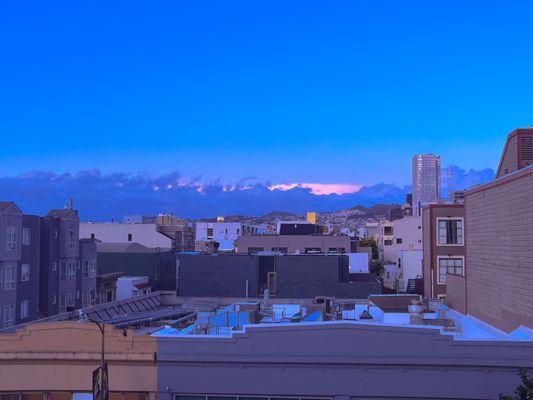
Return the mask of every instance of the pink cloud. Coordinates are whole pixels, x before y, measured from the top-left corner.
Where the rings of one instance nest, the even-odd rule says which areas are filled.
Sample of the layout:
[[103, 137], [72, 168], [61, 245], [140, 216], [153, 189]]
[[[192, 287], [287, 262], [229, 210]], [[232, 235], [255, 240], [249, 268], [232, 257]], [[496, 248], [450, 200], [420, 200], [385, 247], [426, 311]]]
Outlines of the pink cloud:
[[316, 195], [340, 194], [353, 193], [358, 191], [361, 189], [361, 185], [341, 183], [328, 184], [324, 183], [292, 183], [288, 184], [280, 184], [268, 186], [270, 190], [279, 190], [286, 191], [298, 187], [311, 189], [311, 192]]

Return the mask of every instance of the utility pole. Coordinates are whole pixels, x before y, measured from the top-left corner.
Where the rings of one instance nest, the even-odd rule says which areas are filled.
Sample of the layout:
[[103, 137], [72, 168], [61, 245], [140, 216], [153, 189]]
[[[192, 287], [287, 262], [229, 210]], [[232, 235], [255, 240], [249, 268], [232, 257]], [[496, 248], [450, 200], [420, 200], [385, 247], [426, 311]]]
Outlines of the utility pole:
[[107, 362], [105, 360], [105, 323], [96, 321], [92, 319], [87, 319], [97, 325], [100, 331], [101, 335], [101, 356], [100, 367], [94, 370], [92, 374], [92, 382], [93, 400], [109, 400], [109, 393], [108, 370]]

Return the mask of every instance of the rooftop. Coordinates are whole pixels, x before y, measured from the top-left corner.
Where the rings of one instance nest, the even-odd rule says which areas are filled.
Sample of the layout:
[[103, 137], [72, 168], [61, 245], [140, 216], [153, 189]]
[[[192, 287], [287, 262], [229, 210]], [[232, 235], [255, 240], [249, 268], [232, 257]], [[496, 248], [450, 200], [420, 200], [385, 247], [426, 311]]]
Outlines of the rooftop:
[[407, 329], [426, 329], [437, 330], [441, 335], [450, 337], [458, 341], [533, 341], [533, 330], [523, 327], [509, 334], [501, 331], [473, 317], [463, 315], [447, 307], [438, 301], [432, 301], [423, 305], [416, 295], [381, 295], [371, 297], [367, 304], [344, 301], [340, 302], [333, 299], [323, 299], [313, 304], [267, 304], [260, 302], [238, 302], [214, 311], [197, 312], [195, 322], [185, 327], [177, 327], [168, 325], [154, 333], [154, 337], [193, 338], [228, 338], [240, 333], [246, 333], [247, 329], [257, 329], [288, 326], [310, 326], [314, 325], [333, 326], [341, 324], [347, 324], [355, 326], [367, 325], [387, 327], [399, 327]]

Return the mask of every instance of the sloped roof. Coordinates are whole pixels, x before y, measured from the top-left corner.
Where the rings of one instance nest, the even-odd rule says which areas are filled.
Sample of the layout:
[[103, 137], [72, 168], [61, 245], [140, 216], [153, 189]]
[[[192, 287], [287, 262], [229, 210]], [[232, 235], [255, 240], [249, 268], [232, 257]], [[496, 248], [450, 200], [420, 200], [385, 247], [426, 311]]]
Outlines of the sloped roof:
[[69, 209], [54, 209], [50, 211], [49, 211], [47, 215], [45, 216], [50, 217], [67, 218], [71, 218], [73, 217], [78, 218], [78, 212], [77, 210]]
[[101, 253], [151, 253], [156, 252], [156, 250], [136, 242], [99, 242], [97, 245], [97, 251]]
[[3, 211], [9, 208], [9, 207], [13, 207], [18, 211], [21, 213], [23, 213], [22, 212], [14, 202], [10, 201], [0, 201], [0, 211]]

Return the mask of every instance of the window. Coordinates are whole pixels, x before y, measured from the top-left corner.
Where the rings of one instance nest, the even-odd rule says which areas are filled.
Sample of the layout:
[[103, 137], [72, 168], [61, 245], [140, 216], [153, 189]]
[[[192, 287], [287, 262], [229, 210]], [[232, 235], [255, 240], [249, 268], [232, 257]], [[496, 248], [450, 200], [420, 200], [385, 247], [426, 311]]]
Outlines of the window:
[[128, 235], [128, 242], [131, 242], [132, 240], [132, 235], [130, 232]]
[[60, 294], [59, 299], [59, 312], [65, 312], [66, 310], [66, 304], [67, 296], [64, 292], [63, 294]]
[[20, 303], [20, 319], [23, 319], [28, 318], [29, 312], [29, 300], [25, 300]]
[[70, 262], [68, 265], [68, 280], [70, 281], [74, 281], [76, 276], [76, 272], [75, 266], [76, 268], [76, 263], [74, 262]]
[[306, 254], [321, 253], [322, 251], [323, 250], [319, 247], [308, 247], [304, 248], [304, 253]]
[[95, 234], [93, 233], [91, 233], [90, 237], [91, 239], [95, 239]]
[[21, 267], [21, 281], [24, 282], [29, 281], [30, 279], [30, 265], [28, 264], [22, 264]]
[[74, 249], [76, 246], [76, 242], [75, 231], [72, 229], [70, 229], [69, 232], [69, 247], [70, 249]]
[[393, 241], [391, 240], [384, 240], [384, 245], [387, 246], [391, 246], [393, 243]]
[[402, 242], [402, 238], [396, 238], [396, 244], [402, 244], [403, 240]]
[[57, 229], [53, 229], [55, 230], [52, 230], [52, 237], [53, 239], [57, 239], [58, 237], [58, 233]]
[[272, 251], [275, 252], [284, 253], [282, 254], [287, 254], [288, 252], [288, 247], [272, 247]]
[[4, 289], [7, 290], [14, 289], [15, 287], [15, 266], [11, 265], [8, 265], [4, 267]]
[[56, 304], [57, 302], [57, 296], [55, 293], [52, 297], [52, 304]]
[[393, 227], [389, 226], [385, 226], [387, 227], [384, 227], [384, 235], [393, 235]]
[[463, 219], [438, 219], [438, 245], [463, 245]]
[[8, 305], [4, 306], [4, 313], [3, 326], [5, 327], [12, 326], [14, 323], [14, 315], [15, 309], [14, 305]]
[[214, 232], [213, 228], [207, 228], [207, 237], [208, 239], [213, 238]]
[[16, 227], [14, 226], [7, 226], [6, 229], [6, 250], [15, 250], [16, 248]]
[[89, 261], [83, 261], [82, 275], [84, 279], [89, 277]]
[[97, 264], [96, 260], [91, 260], [93, 261], [90, 261], [89, 277], [92, 278], [96, 277], [97, 273]]
[[66, 262], [64, 261], [60, 261], [59, 280], [61, 281], [65, 281], [67, 277], [67, 269]]
[[22, 244], [25, 245], [30, 245], [31, 241], [31, 229], [29, 228], [23, 228], [22, 233]]
[[446, 274], [450, 274], [459, 276], [463, 276], [464, 274], [463, 258], [438, 258], [438, 284], [446, 284]]
[[53, 262], [52, 267], [52, 271], [55, 272], [57, 271], [57, 262]]
[[95, 291], [96, 290], [93, 289], [89, 290], [89, 303], [90, 305], [94, 305], [95, 303]]
[[262, 247], [248, 247], [248, 254], [255, 254], [259, 252], [263, 252], [264, 250], [264, 248]]

